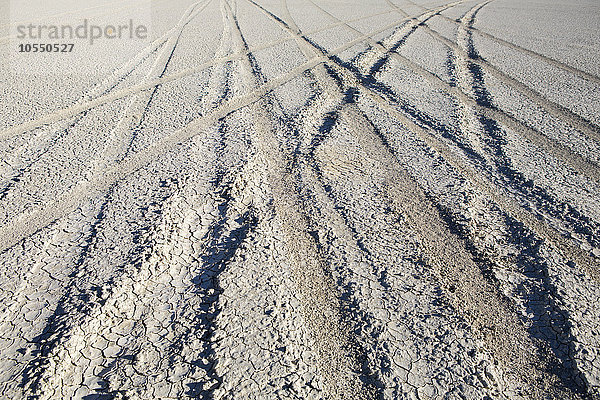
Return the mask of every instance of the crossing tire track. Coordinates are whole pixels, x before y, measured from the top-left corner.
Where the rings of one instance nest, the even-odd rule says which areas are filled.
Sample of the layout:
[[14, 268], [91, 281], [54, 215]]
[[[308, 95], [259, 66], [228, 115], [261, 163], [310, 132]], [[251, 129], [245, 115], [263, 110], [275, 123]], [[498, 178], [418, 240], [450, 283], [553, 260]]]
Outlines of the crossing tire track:
[[[567, 122], [574, 128], [585, 134], [593, 140], [600, 141], [600, 127], [576, 113], [563, 106], [548, 99], [534, 89], [516, 79], [511, 77], [503, 72], [497, 67], [487, 61], [478, 55], [475, 58], [470, 52], [459, 45], [443, 36], [427, 25], [427, 21], [417, 21], [431, 36], [462, 57], [469, 58], [470, 63], [480, 66], [485, 71], [507, 85], [516, 89], [556, 118]], [[470, 31], [472, 28], [472, 23], [462, 21], [459, 27]], [[489, 3], [485, 2], [478, 5], [477, 11]], [[405, 11], [400, 14], [406, 15]], [[395, 7], [396, 11], [401, 9]]]
[[[207, 0], [200, 9], [195, 10], [200, 1], [196, 2], [186, 10], [177, 25], [144, 49], [123, 65], [114, 70], [111, 74], [82, 98], [74, 107], [93, 100], [112, 92], [130, 74], [155, 52], [162, 49], [143, 81], [156, 80], [163, 76], [184, 27], [206, 7], [211, 2]], [[30, 136], [22, 145], [10, 152], [9, 158], [5, 161], [9, 170], [2, 174], [6, 182], [0, 191], [0, 201], [2, 201], [10, 191], [15, 189], [15, 185], [48, 153], [69, 134], [77, 124], [81, 122], [87, 114], [87, 110], [73, 119], [61, 122], [57, 121], [49, 127], [39, 129], [37, 134]], [[109, 135], [104, 148], [91, 162], [91, 170], [97, 170], [103, 168], [112, 160], [116, 160], [121, 153], [127, 153], [127, 149], [122, 149], [121, 141], [126, 131], [135, 131], [136, 124], [139, 125], [158, 87], [157, 85], [152, 91], [133, 95], [128, 104], [121, 112], [121, 116], [118, 122]], [[34, 149], [33, 154], [23, 157], [29, 152]], [[25, 158], [25, 165], [21, 162]], [[57, 123], [60, 127], [56, 128]]]
[[[569, 65], [529, 49], [523, 47], [500, 38], [473, 26], [469, 26], [468, 29], [484, 37], [507, 47], [526, 54], [532, 57], [544, 62], [557, 68], [571, 73], [593, 83], [600, 84], [600, 77], [581, 70]], [[445, 20], [457, 25], [462, 23], [460, 21], [449, 17], [443, 14], [438, 14]], [[426, 10], [429, 8], [414, 2], [407, 0], [410, 4]]]
[[[16, 217], [16, 224], [6, 225], [0, 228], [0, 254], [20, 241], [41, 229], [71, 210], [77, 208], [78, 202], [87, 196], [93, 196], [106, 190], [111, 184], [120, 180], [152, 161], [157, 155], [162, 154], [206, 129], [233, 111], [244, 107], [255, 102], [267, 93], [320, 64], [336, 54], [341, 52], [370, 37], [398, 25], [398, 21], [386, 25], [367, 35], [363, 35], [331, 51], [328, 56], [323, 55], [312, 59], [294, 68], [288, 73], [273, 79], [260, 86], [249, 93], [230, 99], [208, 113], [192, 121], [186, 126], [174, 132], [118, 164], [103, 171], [97, 175], [80, 182], [73, 188], [53, 202]], [[249, 50], [237, 54], [250, 54]], [[238, 55], [227, 58], [237, 59]], [[281, 41], [293, 40], [290, 37]], [[133, 94], [137, 90], [130, 90]], [[151, 87], [157, 86], [153, 83]]]
[[[407, 217], [411, 226], [421, 239], [425, 261], [434, 268], [443, 288], [450, 294], [451, 300], [473, 327], [474, 332], [481, 332], [482, 327], [489, 327], [483, 337], [498, 362], [502, 365], [505, 372], [512, 371], [516, 373], [511, 377], [526, 386], [525, 392], [535, 397], [543, 394], [558, 398], [571, 395], [570, 391], [563, 387], [551, 371], [551, 361], [547, 361], [547, 357], [551, 358], [546, 349], [530, 337], [503, 296], [498, 295], [496, 288], [483, 277], [479, 268], [460, 242], [453, 244], [456, 240], [447, 230], [437, 211], [428, 202], [425, 195], [405, 171], [396, 167], [397, 161], [372, 133], [371, 124], [360, 117], [359, 111], [350, 109], [345, 115], [356, 129], [360, 145], [368, 149], [368, 153], [372, 155], [381, 162], [389, 177], [385, 185], [390, 201], [398, 211]], [[441, 264], [437, 257], [444, 254], [440, 259], [449, 260], [462, 260], [462, 266]], [[338, 67], [343, 82], [356, 83], [354, 79], [344, 80], [350, 74]], [[534, 378], [527, 373], [535, 365], [540, 374]], [[506, 336], [505, 328], [508, 323], [511, 334]], [[420, 193], [424, 198], [415, 199], [415, 193]], [[449, 255], [455, 252], [460, 252], [461, 256]], [[480, 293], [475, 298], [469, 293]], [[247, 0], [259, 8], [263, 9], [252, 1]], [[519, 336], [516, 341], [513, 335]], [[420, 225], [425, 220], [426, 224]]]
[[[0, 140], [11, 160], [2, 167], [1, 212], [6, 216], [0, 234], [0, 398], [144, 399], [157, 398], [244, 399], [392, 399], [401, 398], [588, 399], [600, 394], [600, 337], [597, 332], [600, 289], [600, 204], [592, 197], [598, 189], [600, 170], [590, 149], [576, 146], [577, 140], [593, 148], [595, 125], [478, 56], [473, 41], [476, 12], [487, 3], [456, 1], [429, 7], [391, 1], [353, 5], [300, 1], [178, 0], [169, 4], [181, 19], [164, 35], [73, 104], [0, 132]], [[459, 5], [466, 13], [456, 22], [458, 37], [449, 39], [433, 29], [435, 20]], [[573, 140], [553, 139], [536, 121], [538, 114], [578, 129]], [[86, 147], [77, 145], [83, 125], [103, 129], [102, 114], [116, 116], [114, 128]], [[74, 169], [59, 164], [44, 183], [41, 176], [55, 158], [47, 156], [62, 138], [67, 160], [80, 163]], [[495, 81], [535, 109], [515, 111], [510, 99], [490, 97]], [[140, 82], [128, 83], [141, 66], [150, 68]], [[198, 36], [209, 30], [213, 30], [214, 41]]]
[[[367, 95], [386, 110], [396, 116], [412, 131], [416, 133], [422, 133], [422, 139], [438, 152], [457, 169], [476, 182], [478, 187], [484, 188], [503, 209], [507, 210], [519, 220], [525, 224], [541, 236], [551, 241], [560, 251], [566, 257], [572, 260], [590, 276], [600, 282], [599, 267], [600, 263], [597, 258], [583, 251], [569, 239], [563, 237], [561, 232], [541, 221], [533, 214], [509, 196], [505, 195], [502, 189], [498, 188], [492, 179], [483, 171], [476, 172], [472, 167], [468, 166], [461, 161], [448, 149], [446, 144], [439, 139], [433, 137], [431, 132], [409, 119], [390, 104], [390, 100], [367, 84], [363, 76], [359, 75], [330, 53], [329, 58], [345, 78], [357, 87], [362, 87]], [[475, 105], [475, 109], [483, 115], [489, 117], [487, 113]], [[326, 50], [316, 47], [323, 54], [327, 54]], [[466, 103], [473, 106], [474, 100]]]
[[[292, 38], [285, 38], [271, 42], [251, 47], [248, 51], [232, 54], [228, 56], [203, 63], [197, 66], [170, 74], [158, 79], [142, 84], [133, 85], [111, 93], [104, 92], [96, 98], [87, 99], [80, 104], [76, 104], [50, 113], [40, 118], [10, 127], [0, 132], [0, 140], [9, 139], [26, 132], [67, 119], [107, 103], [154, 88], [198, 73], [213, 66], [230, 62], [243, 58], [250, 53], [271, 48], [294, 39]], [[380, 12], [331, 24], [318, 29], [305, 32], [306, 36], [326, 31], [350, 23], [382, 15], [388, 12]], [[385, 26], [372, 32], [371, 35], [375, 35], [408, 20], [406, 18]], [[340, 46], [340, 52], [361, 41], [363, 39], [351, 41], [348, 45]], [[154, 42], [162, 44], [166, 41], [167, 34], [160, 38]], [[122, 67], [116, 70], [121, 71]]]
[[[474, 108], [482, 115], [499, 122], [525, 137], [539, 147], [547, 151], [558, 159], [568, 164], [587, 177], [595, 181], [600, 181], [600, 166], [582, 156], [573, 150], [554, 139], [549, 138], [519, 119], [497, 108], [477, 104], [475, 100], [458, 88], [449, 84], [433, 73], [416, 63], [396, 52], [390, 52], [390, 49], [368, 37], [366, 42], [384, 54], [389, 53], [393, 59], [397, 61], [408, 69], [421, 76], [434, 86], [455, 97], [461, 102]], [[347, 24], [343, 25], [358, 35], [364, 35], [360, 31]], [[319, 8], [333, 19], [338, 19], [323, 9]]]
[[[371, 398], [374, 392], [370, 382], [364, 382], [356, 372], [360, 370], [355, 345], [344, 326], [345, 322], [341, 319], [339, 300], [315, 242], [306, 229], [307, 223], [306, 218], [302, 213], [297, 193], [292, 191], [295, 186], [293, 176], [285, 170], [287, 164], [285, 155], [280, 151], [275, 134], [269, 127], [273, 126], [267, 113], [261, 110], [269, 110], [272, 106], [268, 100], [264, 98], [255, 105], [253, 114], [259, 122], [253, 140], [260, 156], [265, 162], [266, 181], [272, 193], [275, 211], [282, 224], [282, 232], [287, 244], [287, 249], [292, 267], [292, 275], [302, 307], [302, 314], [312, 333], [314, 342], [314, 350], [318, 356], [318, 365], [325, 381], [327, 397], [334, 399], [362, 399]], [[243, 79], [247, 85], [258, 85], [262, 81], [251, 57], [243, 61]], [[237, 46], [243, 48], [247, 46], [227, 0], [223, 0], [223, 6], [234, 22], [238, 38]]]

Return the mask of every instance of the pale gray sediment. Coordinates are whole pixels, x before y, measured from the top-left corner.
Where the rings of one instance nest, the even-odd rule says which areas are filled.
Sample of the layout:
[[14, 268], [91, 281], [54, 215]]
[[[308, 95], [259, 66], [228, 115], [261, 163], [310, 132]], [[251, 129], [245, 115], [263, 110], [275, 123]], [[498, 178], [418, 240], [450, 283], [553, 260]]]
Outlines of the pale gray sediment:
[[[600, 93], [591, 42], [583, 38], [590, 20], [600, 18], [600, 9], [591, 0], [578, 5], [522, 4], [513, 0], [427, 2], [416, 0], [376, 0], [355, 3], [318, 0], [154, 0], [155, 12], [162, 14], [150, 43], [105, 74], [91, 73], [80, 81], [66, 74], [29, 82], [14, 80], [14, 70], [0, 77], [7, 104], [0, 117], [0, 399], [432, 399], [455, 398], [508, 399], [597, 399], [600, 394], [600, 184], [598, 121], [594, 93]], [[528, 14], [558, 21], [553, 39], [549, 25], [518, 26], [513, 33], [500, 33], [493, 15], [525, 22]], [[0, 52], [7, 56], [11, 38], [1, 37]], [[116, 15], [134, 6], [127, 3], [113, 9]], [[569, 45], [576, 60], [565, 59]], [[566, 20], [559, 10], [581, 19]], [[111, 14], [108, 3], [96, 11]], [[523, 38], [527, 29], [538, 38]], [[551, 91], [542, 74], [557, 88]]]

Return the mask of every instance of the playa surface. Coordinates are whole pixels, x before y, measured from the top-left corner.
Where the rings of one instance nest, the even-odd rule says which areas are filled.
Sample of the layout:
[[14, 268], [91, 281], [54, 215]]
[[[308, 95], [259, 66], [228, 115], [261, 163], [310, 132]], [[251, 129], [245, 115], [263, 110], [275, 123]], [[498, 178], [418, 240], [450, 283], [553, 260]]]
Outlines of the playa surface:
[[[86, 2], [60, 1], [49, 10], [31, 6], [6, 10], [0, 42], [0, 278], [0, 399], [543, 399], [600, 399], [600, 5], [596, 0], [557, 1], [317, 0], [125, 0]], [[122, 39], [77, 42], [71, 53], [15, 54], [19, 40], [7, 27], [21, 21], [102, 21], [131, 20], [150, 20], [147, 38], [134, 47]]]

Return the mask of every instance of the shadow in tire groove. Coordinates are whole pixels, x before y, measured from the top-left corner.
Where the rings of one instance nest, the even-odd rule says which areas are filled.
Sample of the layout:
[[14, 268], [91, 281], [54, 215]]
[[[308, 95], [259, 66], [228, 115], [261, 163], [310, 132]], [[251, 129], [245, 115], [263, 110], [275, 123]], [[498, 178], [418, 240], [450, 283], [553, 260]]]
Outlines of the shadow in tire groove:
[[[82, 269], [88, 272], [92, 277], [86, 275], [85, 282], [94, 281], [95, 272], [85, 267], [88, 257], [96, 244], [98, 232], [106, 217], [106, 211], [111, 201], [111, 195], [115, 188], [114, 185], [107, 194], [107, 198], [96, 215], [92, 226], [91, 233], [78, 259], [69, 276], [70, 281], [66, 287], [64, 293], [58, 302], [53, 313], [49, 316], [41, 333], [29, 341], [29, 345], [33, 347], [32, 353], [34, 357], [23, 370], [19, 387], [32, 394], [31, 399], [38, 398], [39, 387], [45, 370], [49, 365], [52, 354], [60, 344], [69, 338], [69, 331], [77, 322], [83, 320], [95, 307], [102, 307], [108, 300], [119, 274], [124, 273], [124, 265], [129, 264], [139, 266], [143, 262], [143, 258], [146, 253], [145, 249], [148, 245], [143, 238], [150, 229], [151, 224], [140, 227], [132, 232], [133, 247], [125, 257], [128, 261], [120, 266], [112, 277], [102, 283], [105, 288], [106, 292], [102, 293], [103, 289], [96, 285], [78, 285], [77, 277], [82, 275]], [[142, 216], [141, 221], [153, 221], [161, 214], [146, 206], [140, 208]], [[167, 192], [169, 187], [166, 181], [162, 181], [157, 191], [159, 195], [158, 204], [163, 202], [168, 196]]]
[[[585, 237], [589, 244], [595, 247], [600, 247], [600, 224], [585, 215], [566, 202], [559, 200], [545, 189], [536, 185], [513, 166], [509, 156], [505, 152], [507, 141], [506, 136], [497, 122], [483, 116], [479, 116], [479, 120], [485, 131], [484, 140], [491, 150], [495, 168], [509, 186], [520, 193], [529, 203], [526, 207], [529, 211], [537, 212], [531, 207], [531, 203], [540, 210], [552, 217], [560, 220], [566, 224], [572, 231]], [[486, 87], [484, 74], [479, 65], [469, 62], [468, 67], [473, 81], [472, 88], [477, 104], [490, 108], [495, 108], [492, 96]], [[472, 34], [469, 30], [467, 34], [468, 52], [470, 59], [481, 59], [473, 43]]]
[[[515, 264], [523, 269], [518, 271], [541, 286], [537, 288], [521, 286], [520, 293], [525, 300], [527, 310], [534, 314], [534, 318], [526, 319], [522, 317], [523, 323], [532, 322], [527, 332], [536, 339], [541, 358], [546, 360], [550, 368], [547, 372], [558, 376], [566, 387], [580, 394], [585, 394], [585, 388], [582, 380], [568, 356], [574, 349], [573, 337], [571, 333], [571, 326], [566, 312], [560, 309], [554, 297], [559, 297], [555, 286], [551, 283], [548, 275], [547, 264], [539, 253], [539, 248], [543, 242], [533, 237], [520, 222], [504, 215], [511, 240], [510, 244], [518, 245], [519, 251]], [[475, 261], [480, 268], [484, 277], [494, 286], [505, 300], [512, 303], [510, 299], [503, 294], [500, 288], [501, 283], [494, 274], [495, 263], [475, 246], [465, 228], [456, 219], [460, 219], [430, 195], [428, 196], [451, 232], [460, 238]], [[560, 318], [553, 320], [550, 315], [560, 315]], [[558, 337], [562, 337], [563, 341], [558, 341]], [[535, 294], [539, 297], [533, 297], [531, 293]], [[549, 337], [548, 334], [552, 335], [556, 338]], [[563, 349], [568, 345], [568, 350]]]
[[530, 319], [532, 324], [529, 330], [532, 336], [548, 344], [552, 352], [560, 362], [552, 365], [554, 373], [562, 379], [565, 386], [582, 395], [587, 394], [587, 383], [584, 377], [578, 370], [574, 361], [570, 357], [576, 350], [571, 321], [568, 312], [562, 310], [559, 302], [561, 297], [555, 285], [552, 284], [548, 271], [548, 266], [540, 252], [543, 241], [533, 237], [521, 223], [507, 216], [506, 224], [510, 230], [509, 235], [513, 243], [521, 249], [515, 264], [522, 268], [521, 273], [539, 286], [533, 289], [524, 285], [519, 286], [520, 295], [526, 299], [526, 308], [535, 316]]
[[[453, 141], [457, 147], [467, 154], [480, 165], [484, 165], [486, 160], [466, 145], [457, 140], [457, 127], [452, 127], [443, 123], [414, 106], [395, 92], [391, 87], [377, 80], [375, 76], [363, 74], [356, 66], [343, 60], [337, 56], [334, 55], [329, 57], [331, 61], [352, 74], [362, 84], [385, 97], [416, 123], [424, 128], [433, 130], [445, 138]], [[305, 39], [322, 52], [328, 52], [316, 43], [307, 38]], [[341, 81], [341, 78], [336, 78]]]
[[[203, 328], [207, 329], [206, 339], [209, 343], [215, 328], [213, 323], [219, 313], [217, 306], [223, 290], [219, 285], [219, 276], [223, 271], [247, 238], [256, 228], [258, 220], [251, 209], [235, 221], [242, 226], [231, 231], [227, 236], [222, 236], [225, 231], [225, 222], [226, 206], [221, 206], [220, 210], [222, 221], [213, 228], [213, 242], [207, 254], [202, 256], [204, 266], [201, 273], [193, 279], [193, 283], [197, 287], [198, 293], [212, 292], [213, 294], [205, 297], [202, 308], [197, 315], [196, 325], [192, 327], [177, 341], [178, 345], [171, 349], [174, 353], [182, 349], [186, 342], [186, 337]], [[189, 389], [187, 395], [200, 399], [212, 399], [215, 390], [219, 388], [223, 381], [216, 372], [215, 368], [218, 361], [215, 350], [210, 344], [200, 359], [196, 360], [194, 366], [205, 370], [211, 382], [207, 383], [201, 382], [187, 384]]]
[[[46, 324], [41, 334], [31, 339], [30, 343], [37, 348], [31, 352], [37, 358], [29, 363], [22, 373], [21, 388], [29, 390], [34, 393], [38, 391], [42, 372], [48, 362], [48, 358], [57, 345], [64, 337], [70, 327], [68, 323], [63, 321], [73, 307], [71, 303], [75, 300], [80, 307], [76, 312], [85, 314], [89, 313], [94, 306], [101, 303], [94, 303], [90, 301], [92, 297], [100, 299], [100, 287], [91, 287], [91, 293], [81, 292], [72, 281], [66, 288], [66, 292], [59, 301], [52, 315], [48, 317]], [[79, 256], [68, 277], [71, 281], [75, 279], [95, 243], [99, 228], [104, 220], [106, 209], [111, 200], [111, 195], [114, 189], [114, 185], [109, 190], [91, 226], [91, 231]], [[106, 283], [110, 286], [114, 282], [110, 281]]]
[[[555, 286], [551, 283], [547, 264], [540, 252], [540, 246], [544, 243], [526, 229], [522, 223], [503, 212], [504, 224], [508, 230], [509, 245], [515, 245], [519, 250], [514, 263], [530, 281], [535, 282], [535, 286], [523, 285], [519, 287], [520, 296], [525, 299], [526, 308], [535, 316], [525, 321], [532, 323], [528, 330], [531, 336], [539, 340], [542, 347], [548, 345], [549, 349], [540, 348], [542, 354], [549, 351], [557, 358], [547, 360], [552, 373], [559, 377], [566, 387], [582, 395], [586, 392], [585, 384], [569, 356], [574, 350], [574, 340], [571, 323], [566, 312], [561, 309], [557, 301], [560, 297]], [[537, 186], [513, 167], [510, 158], [505, 152], [507, 141], [504, 132], [496, 121], [481, 115], [476, 115], [484, 131], [483, 141], [489, 148], [493, 168], [500, 174], [503, 182], [529, 201], [525, 208], [535, 213], [531, 203], [549, 215], [566, 223], [576, 232], [583, 234], [593, 243], [600, 229], [596, 223], [576, 210], [570, 205], [559, 201], [544, 189]], [[471, 88], [477, 104], [489, 108], [495, 108], [491, 93], [487, 90], [484, 74], [480, 66], [467, 60], [467, 67], [471, 81]], [[442, 216], [457, 234], [461, 236], [475, 258], [484, 261], [484, 265], [490, 264], [489, 260], [475, 248], [464, 228], [459, 226], [450, 210], [444, 210], [438, 205]], [[470, 60], [481, 59], [474, 45], [471, 30], [467, 30], [467, 53]], [[486, 276], [491, 278], [493, 274], [493, 261], [486, 270]], [[478, 9], [467, 22], [468, 26], [473, 25]], [[452, 71], [456, 80], [456, 67]], [[449, 58], [448, 63], [456, 62]]]
[[[369, 358], [370, 351], [361, 334], [364, 326], [373, 326], [372, 318], [367, 312], [363, 310], [355, 294], [354, 286], [350, 283], [345, 283], [341, 280], [335, 280], [332, 275], [332, 271], [327, 270], [327, 273], [336, 284], [340, 291], [341, 317], [352, 326], [352, 347], [356, 349], [358, 365], [360, 366], [359, 376], [362, 382], [376, 389], [377, 393], [377, 399], [384, 399], [385, 383], [380, 379], [379, 374], [388, 371], [391, 360], [383, 354], [375, 360]], [[359, 232], [350, 220], [343, 205], [338, 201], [332, 188], [326, 181], [315, 157], [315, 152], [322, 142], [327, 139], [339, 120], [339, 112], [349, 105], [355, 104], [358, 92], [355, 88], [349, 88], [344, 92], [342, 101], [334, 110], [324, 115], [321, 124], [318, 128], [305, 155], [299, 156], [307, 159], [299, 162], [306, 162], [314, 171], [317, 181], [322, 187], [340, 216], [344, 224], [356, 240], [356, 244], [367, 261], [372, 265], [374, 256], [360, 238]], [[311, 190], [307, 187], [308, 192], [300, 197], [311, 228], [311, 234], [317, 247], [319, 254], [322, 254], [326, 264], [338, 269], [341, 276], [347, 273], [343, 267], [335, 267], [333, 249], [329, 238], [320, 237], [311, 216], [315, 213], [307, 211], [311, 206], [310, 202], [312, 198]], [[373, 328], [368, 339], [378, 344], [382, 328]], [[389, 289], [389, 285], [385, 278], [373, 271], [374, 275], [383, 288]], [[373, 371], [369, 364], [374, 361], [380, 365], [378, 371]], [[346, 255], [342, 255], [346, 265], [348, 261]], [[335, 74], [332, 70], [328, 69], [328, 73]]]

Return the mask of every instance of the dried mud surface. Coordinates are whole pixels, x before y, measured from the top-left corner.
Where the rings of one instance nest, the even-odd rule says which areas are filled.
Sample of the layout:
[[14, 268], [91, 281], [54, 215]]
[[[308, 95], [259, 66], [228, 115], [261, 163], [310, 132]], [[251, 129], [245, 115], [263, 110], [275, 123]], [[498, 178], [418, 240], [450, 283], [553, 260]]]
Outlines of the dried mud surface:
[[[402, 0], [337, 1], [329, 0], [154, 0], [154, 40], [146, 49], [105, 75], [40, 77], [35, 83], [9, 73], [1, 75], [0, 154], [0, 399], [600, 399], [600, 81], [598, 69], [600, 6], [592, 0], [563, 3], [507, 0], [442, 2]], [[10, 50], [0, 41], [3, 57]]]

